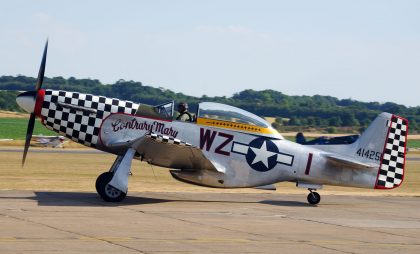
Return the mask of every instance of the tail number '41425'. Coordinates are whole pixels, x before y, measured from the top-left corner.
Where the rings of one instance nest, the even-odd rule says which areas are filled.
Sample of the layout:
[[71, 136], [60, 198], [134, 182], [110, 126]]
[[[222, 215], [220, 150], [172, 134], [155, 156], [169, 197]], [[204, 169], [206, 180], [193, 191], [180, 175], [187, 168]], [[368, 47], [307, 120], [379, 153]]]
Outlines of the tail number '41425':
[[373, 160], [378, 161], [381, 159], [382, 153], [380, 152], [375, 151], [367, 149], [366, 150], [363, 148], [359, 148], [356, 153], [357, 155], [361, 157], [366, 158]]

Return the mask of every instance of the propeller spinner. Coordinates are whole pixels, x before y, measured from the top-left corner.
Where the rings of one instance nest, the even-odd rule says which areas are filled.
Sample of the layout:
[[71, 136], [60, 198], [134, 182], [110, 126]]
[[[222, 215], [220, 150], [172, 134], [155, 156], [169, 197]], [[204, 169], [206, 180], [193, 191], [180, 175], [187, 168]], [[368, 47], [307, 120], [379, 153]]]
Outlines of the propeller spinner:
[[36, 106], [39, 94], [43, 83], [45, 70], [47, 53], [48, 45], [48, 39], [45, 45], [42, 59], [37, 79], [37, 82], [34, 91], [30, 91], [24, 92], [18, 95], [16, 99], [17, 104], [23, 109], [29, 113], [30, 113], [30, 116], [27, 128], [26, 137], [23, 156], [22, 161], [22, 168], [25, 162], [30, 143], [32, 136], [35, 122], [36, 112]]

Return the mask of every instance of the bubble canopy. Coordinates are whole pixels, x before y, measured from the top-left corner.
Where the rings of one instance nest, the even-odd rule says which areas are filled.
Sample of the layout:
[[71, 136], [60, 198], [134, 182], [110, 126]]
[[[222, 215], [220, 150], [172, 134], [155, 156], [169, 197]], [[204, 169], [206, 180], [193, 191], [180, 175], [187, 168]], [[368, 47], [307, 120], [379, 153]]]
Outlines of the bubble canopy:
[[262, 118], [244, 110], [231, 106], [225, 104], [210, 102], [203, 102], [199, 104], [198, 113], [197, 112], [198, 118], [214, 119], [215, 120], [230, 122], [255, 126], [266, 128], [270, 128], [270, 124]]

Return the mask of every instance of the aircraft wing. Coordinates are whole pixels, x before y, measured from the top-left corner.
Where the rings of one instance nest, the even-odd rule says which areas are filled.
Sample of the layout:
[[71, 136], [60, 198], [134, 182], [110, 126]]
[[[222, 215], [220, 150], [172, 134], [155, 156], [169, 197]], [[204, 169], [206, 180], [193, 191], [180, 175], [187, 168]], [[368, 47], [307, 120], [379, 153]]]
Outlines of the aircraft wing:
[[224, 172], [224, 168], [218, 168], [204, 155], [200, 149], [180, 140], [151, 133], [132, 141], [109, 144], [108, 146], [112, 147], [125, 146], [129, 145], [136, 149], [137, 153], [143, 161], [151, 162], [155, 165], [172, 168], [179, 169], [201, 170], [203, 169]]
[[363, 169], [375, 167], [379, 167], [378, 166], [377, 164], [368, 164], [359, 162], [356, 160], [352, 158], [341, 156], [342, 155], [333, 154], [327, 153], [329, 154], [324, 154], [324, 157], [328, 159], [328, 161], [339, 166], [355, 169]]

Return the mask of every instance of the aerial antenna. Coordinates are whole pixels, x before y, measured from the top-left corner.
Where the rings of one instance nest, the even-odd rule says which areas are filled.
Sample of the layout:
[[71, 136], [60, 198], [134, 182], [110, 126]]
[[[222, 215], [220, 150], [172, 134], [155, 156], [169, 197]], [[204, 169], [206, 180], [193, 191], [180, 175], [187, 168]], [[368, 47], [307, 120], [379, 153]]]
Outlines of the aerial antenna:
[[155, 181], [157, 181], [156, 175], [152, 164], [150, 162], [149, 164], [150, 166], [154, 176]]

